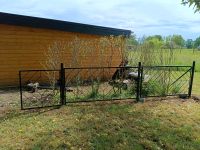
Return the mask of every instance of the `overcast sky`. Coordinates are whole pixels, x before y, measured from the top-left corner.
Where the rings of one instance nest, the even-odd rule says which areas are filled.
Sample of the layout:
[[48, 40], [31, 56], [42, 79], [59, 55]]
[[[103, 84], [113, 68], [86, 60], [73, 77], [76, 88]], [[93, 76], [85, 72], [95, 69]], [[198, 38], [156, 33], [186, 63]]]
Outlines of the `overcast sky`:
[[145, 35], [149, 35], [160, 34], [164, 36], [172, 34], [181, 34], [186, 39], [190, 38], [194, 39], [200, 35], [200, 13], [194, 14], [194, 10], [185, 6], [181, 5], [181, 0], [0, 0], [0, 11], [3, 12], [42, 17], [76, 22], [119, 28], [132, 30], [138, 37]]

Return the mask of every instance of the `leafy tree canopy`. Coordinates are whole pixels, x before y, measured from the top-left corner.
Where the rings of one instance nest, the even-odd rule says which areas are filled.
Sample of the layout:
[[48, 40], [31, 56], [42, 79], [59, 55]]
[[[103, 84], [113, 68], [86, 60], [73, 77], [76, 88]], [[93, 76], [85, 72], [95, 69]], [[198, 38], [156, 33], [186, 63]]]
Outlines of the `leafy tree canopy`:
[[189, 7], [194, 6], [195, 12], [196, 14], [196, 12], [200, 12], [200, 0], [182, 0], [182, 4], [185, 5], [189, 5]]
[[158, 39], [159, 41], [163, 41], [163, 39], [161, 35], [153, 35], [155, 36], [150, 36], [146, 38], [147, 42], [149, 40], [155, 39]]
[[190, 49], [193, 48], [194, 43], [192, 39], [187, 39], [186, 44], [185, 42], [186, 48]]
[[159, 38], [155, 36], [151, 36], [146, 38], [145, 43], [149, 44], [150, 47], [155, 48], [161, 48], [163, 44], [163, 41]]
[[181, 35], [173, 35], [171, 39], [176, 45], [177, 46], [181, 48], [184, 47], [185, 41]]
[[137, 42], [136, 36], [137, 35], [133, 34], [128, 38], [127, 43], [128, 41], [128, 45], [138, 45], [138, 40]]
[[199, 48], [200, 46], [200, 37], [198, 37], [194, 42], [194, 46], [195, 48]]

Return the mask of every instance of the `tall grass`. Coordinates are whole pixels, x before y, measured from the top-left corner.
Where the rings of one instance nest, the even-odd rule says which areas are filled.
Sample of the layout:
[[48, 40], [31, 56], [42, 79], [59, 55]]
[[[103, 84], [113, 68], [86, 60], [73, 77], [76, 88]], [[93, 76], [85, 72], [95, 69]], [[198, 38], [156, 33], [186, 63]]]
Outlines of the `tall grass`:
[[174, 53], [174, 49], [165, 49], [157, 47], [154, 47], [152, 46], [148, 43], [144, 43], [144, 44], [132, 47], [134, 48], [127, 51], [128, 56], [129, 64], [133, 66], [137, 66], [138, 62], [143, 62], [141, 63], [145, 66], [162, 65], [169, 65], [174, 64], [175, 60]]
[[[143, 66], [149, 66], [162, 65], [160, 66], [167, 65], [173, 65], [175, 61], [174, 56], [174, 49], [164, 49], [160, 47], [154, 46], [153, 46], [149, 43], [144, 43], [142, 44], [137, 46], [132, 49], [129, 50], [128, 55], [129, 65], [133, 66], [137, 66], [138, 62], [141, 62]], [[145, 93], [146, 94], [147, 94], [158, 91], [159, 95], [167, 95], [167, 94], [169, 90], [169, 83], [170, 85], [172, 71], [168, 70], [168, 68], [159, 68], [158, 67], [160, 76], [156, 79], [157, 84], [147, 84], [148, 87], [144, 87]], [[146, 73], [148, 73], [149, 76], [154, 76], [154, 72], [152, 75], [151, 72], [154, 71], [150, 68], [147, 68], [146, 72], [145, 71], [146, 68], [144, 68], [144, 72]], [[156, 86], [156, 91], [155, 89]], [[151, 90], [153, 89], [154, 91]]]

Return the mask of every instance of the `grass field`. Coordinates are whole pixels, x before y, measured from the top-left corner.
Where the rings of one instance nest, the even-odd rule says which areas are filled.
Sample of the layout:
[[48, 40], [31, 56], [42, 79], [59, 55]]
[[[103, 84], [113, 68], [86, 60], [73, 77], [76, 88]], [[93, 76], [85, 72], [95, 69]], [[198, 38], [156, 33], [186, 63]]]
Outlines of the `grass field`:
[[143, 103], [134, 103], [133, 101], [115, 102], [110, 102], [76, 104], [65, 106], [59, 109], [48, 109], [37, 111], [23, 111], [15, 110], [3, 112], [1, 113], [0, 124], [0, 149], [33, 149], [37, 150], [42, 149], [84, 149], [82, 150], [96, 149], [100, 150], [107, 149], [137, 149], [166, 149], [195, 150], [200, 148], [200, 130], [199, 126], [200, 122], [200, 103], [198, 103], [193, 100], [184, 101], [179, 99], [170, 99], [172, 100], [155, 101], [151, 101]]
[[194, 52], [192, 49], [187, 50], [189, 49], [176, 49], [178, 50], [174, 50], [175, 65], [192, 65], [193, 60], [194, 61], [196, 62], [195, 71], [196, 69], [194, 80], [193, 90], [193, 94], [198, 95], [200, 95], [200, 51], [195, 50]]
[[196, 71], [199, 72], [200, 72], [200, 51], [195, 50], [194, 52], [192, 49], [187, 50], [189, 49], [176, 49], [178, 50], [174, 50], [174, 52], [175, 62], [173, 62], [177, 65], [192, 65], [192, 62], [195, 61], [196, 61]]
[[[196, 62], [195, 71], [196, 71], [195, 74], [193, 90], [193, 94], [200, 95], [200, 60], [200, 51], [196, 50], [188, 49], [174, 49], [173, 52], [174, 61], [173, 61], [172, 65], [183, 65], [183, 66], [187, 65], [191, 66], [194, 60]], [[133, 65], [137, 65], [139, 60], [140, 61], [141, 61], [140, 59], [141, 53], [136, 51], [132, 51], [129, 55], [130, 58], [134, 60]], [[159, 62], [160, 60], [160, 53], [156, 51], [154, 51], [155, 53], [155, 55], [151, 55], [150, 58], [151, 59], [153, 59], [154, 57], [152, 56], [155, 56], [155, 60], [157, 60], [154, 62]], [[169, 50], [164, 50], [164, 57], [170, 58]], [[147, 57], [147, 58], [143, 60], [146, 61], [148, 58], [148, 55], [144, 57]], [[144, 55], [145, 55], [145, 53], [141, 54]], [[149, 51], [144, 51], [147, 52]], [[155, 65], [157, 65], [156, 63]]]

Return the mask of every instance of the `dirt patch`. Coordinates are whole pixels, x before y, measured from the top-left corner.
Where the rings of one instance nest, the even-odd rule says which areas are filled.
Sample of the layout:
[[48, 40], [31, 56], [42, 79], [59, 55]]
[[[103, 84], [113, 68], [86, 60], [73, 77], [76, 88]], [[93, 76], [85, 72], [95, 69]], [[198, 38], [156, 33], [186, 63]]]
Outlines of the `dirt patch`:
[[1, 87], [0, 92], [0, 114], [2, 114], [8, 110], [13, 109], [19, 108], [20, 104], [20, 97], [19, 90], [17, 89], [2, 89]]
[[[0, 89], [0, 114], [3, 110], [4, 111], [7, 109], [19, 109], [20, 107], [20, 96], [19, 89], [15, 89], [17, 88], [13, 89]], [[190, 99], [182, 99], [178, 97], [174, 96], [166, 97], [156, 97], [146, 98], [140, 103], [144, 103], [148, 102], [150, 105], [150, 103], [154, 103], [156, 101], [161, 101], [169, 103], [177, 103], [189, 101], [200, 102], [200, 96], [195, 95]], [[115, 104], [127, 104], [136, 103], [136, 100], [134, 99], [129, 99], [127, 100], [112, 100], [96, 102], [81, 102], [73, 104], [69, 104], [72, 105], [98, 105]]]
[[192, 98], [193, 99], [198, 102], [200, 102], [200, 96], [196, 95], [193, 95]]

